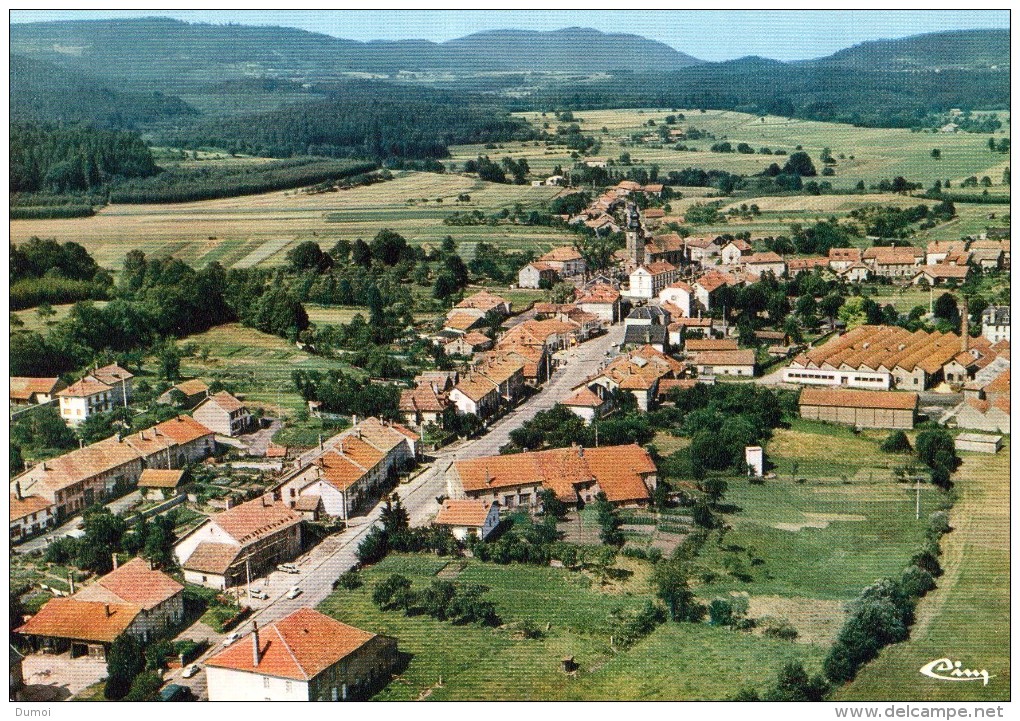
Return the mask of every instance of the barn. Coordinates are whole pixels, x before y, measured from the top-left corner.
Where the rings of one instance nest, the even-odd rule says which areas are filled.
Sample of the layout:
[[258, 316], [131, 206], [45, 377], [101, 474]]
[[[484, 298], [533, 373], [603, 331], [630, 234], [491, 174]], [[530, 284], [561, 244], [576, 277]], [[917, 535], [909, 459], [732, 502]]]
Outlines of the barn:
[[917, 393], [885, 391], [870, 391], [827, 388], [805, 388], [801, 393], [799, 401], [800, 414], [802, 418], [849, 425], [864, 428], [912, 429], [916, 418], [918, 399]]

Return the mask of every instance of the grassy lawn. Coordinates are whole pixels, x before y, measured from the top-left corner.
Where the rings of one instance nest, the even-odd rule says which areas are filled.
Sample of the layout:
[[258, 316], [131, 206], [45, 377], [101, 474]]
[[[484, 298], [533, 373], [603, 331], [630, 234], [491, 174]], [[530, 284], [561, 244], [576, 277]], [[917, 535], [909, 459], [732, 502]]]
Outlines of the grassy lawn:
[[[963, 453], [964, 463], [953, 478], [960, 498], [950, 514], [953, 531], [942, 539], [944, 575], [938, 579], [939, 587], [920, 602], [910, 640], [884, 649], [877, 660], [863, 668], [856, 680], [838, 692], [838, 700], [992, 701], [1010, 699], [1010, 641], [1009, 636], [1010, 598], [1009, 443], [994, 458], [984, 454]], [[981, 682], [961, 683], [941, 682], [918, 674], [919, 667], [942, 656], [961, 661], [966, 668], [987, 669], [994, 677], [986, 687]]]
[[[922, 492], [921, 520], [915, 520], [914, 495], [906, 488], [886, 478], [876, 482], [820, 483], [812, 480], [800, 485], [783, 478], [755, 486], [742, 480], [731, 481], [724, 501], [741, 510], [725, 515], [725, 521], [733, 527], [720, 544], [710, 541], [698, 560], [719, 576], [697, 590], [705, 598], [731, 591], [746, 591], [754, 595], [836, 600], [850, 600], [863, 588], [883, 576], [898, 575], [922, 540], [928, 514], [937, 509], [940, 498], [934, 491]], [[753, 580], [740, 580], [727, 572], [733, 563]]]
[[247, 401], [275, 412], [283, 411], [292, 414], [305, 406], [304, 401], [294, 388], [291, 378], [293, 370], [315, 370], [340, 369], [359, 375], [360, 371], [342, 363], [306, 353], [284, 339], [233, 323], [219, 326], [179, 341], [181, 345], [193, 343], [200, 349], [208, 350], [208, 357], [204, 360], [196, 356], [181, 359], [182, 375], [207, 379], [220, 377], [228, 386], [245, 395]]
[[[643, 575], [634, 575], [631, 588], [604, 593], [592, 587], [585, 576], [562, 570], [524, 566], [499, 566], [472, 561], [454, 581], [485, 584], [505, 623], [529, 618], [550, 629], [543, 639], [523, 640], [504, 629], [489, 629], [471, 625], [460, 627], [426, 617], [405, 617], [402, 612], [382, 612], [370, 600], [372, 586], [393, 572], [405, 574], [418, 586], [428, 583], [447, 562], [433, 557], [396, 555], [363, 572], [366, 585], [355, 591], [337, 591], [320, 606], [320, 610], [361, 628], [398, 637], [401, 650], [412, 655], [407, 669], [375, 697], [386, 701], [429, 698], [433, 700], [718, 699], [735, 691], [742, 666], [752, 660], [766, 679], [785, 661], [799, 657], [810, 667], [818, 665], [822, 650], [811, 645], [763, 640], [759, 637], [700, 625], [665, 624], [629, 650], [614, 654], [601, 623], [612, 609], [639, 606], [650, 596]], [[563, 656], [573, 656], [580, 667], [576, 677], [565, 676], [559, 668]], [[663, 663], [663, 659], [696, 659], [698, 663]]]

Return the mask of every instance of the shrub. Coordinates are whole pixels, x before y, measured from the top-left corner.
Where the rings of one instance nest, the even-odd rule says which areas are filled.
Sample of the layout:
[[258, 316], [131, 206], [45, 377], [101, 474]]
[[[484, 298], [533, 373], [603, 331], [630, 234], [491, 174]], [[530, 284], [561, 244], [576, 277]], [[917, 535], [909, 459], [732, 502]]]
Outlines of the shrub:
[[345, 590], [355, 590], [359, 588], [363, 585], [363, 580], [358, 572], [354, 571], [347, 571], [340, 575], [335, 581], [333, 585], [334, 588], [341, 588]]
[[914, 565], [910, 565], [903, 573], [901, 577], [900, 584], [908, 595], [917, 598], [923, 597], [928, 592], [936, 588], [936, 583], [932, 574], [926, 570]]
[[397, 574], [393, 574], [376, 585], [372, 595], [372, 600], [374, 604], [382, 609], [389, 609], [395, 606], [394, 602], [395, 598], [400, 592], [410, 590], [411, 586], [411, 581], [404, 576]]
[[766, 637], [783, 640], [795, 640], [799, 634], [795, 627], [785, 618], [775, 618], [767, 617], [760, 620], [759, 625], [763, 626], [763, 633]]
[[900, 429], [889, 434], [883, 442], [881, 446], [882, 451], [890, 453], [908, 453], [913, 450], [906, 434]]

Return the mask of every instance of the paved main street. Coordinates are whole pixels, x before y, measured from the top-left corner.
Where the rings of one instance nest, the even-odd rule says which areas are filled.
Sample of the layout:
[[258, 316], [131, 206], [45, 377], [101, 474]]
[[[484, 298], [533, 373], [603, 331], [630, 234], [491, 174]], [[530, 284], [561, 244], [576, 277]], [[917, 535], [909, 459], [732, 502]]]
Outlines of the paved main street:
[[[430, 466], [396, 490], [409, 514], [412, 525], [424, 525], [438, 510], [437, 497], [444, 495], [446, 470], [454, 460], [498, 454], [499, 448], [509, 442], [509, 434], [543, 410], [547, 410], [571, 395], [575, 386], [599, 369], [618, 348], [624, 333], [623, 325], [615, 325], [605, 334], [560, 354], [565, 361], [539, 392], [496, 422], [481, 437], [453, 444], [439, 452]], [[356, 549], [361, 540], [378, 521], [383, 507], [379, 504], [366, 515], [350, 519], [349, 526], [344, 532], [328, 538], [297, 562], [301, 574], [290, 574], [278, 571], [252, 583], [270, 595], [268, 600], [247, 599], [254, 610], [252, 619], [263, 625], [279, 619], [302, 607], [315, 607], [332, 592], [332, 584], [338, 576], [357, 564]], [[174, 671], [174, 682], [191, 687], [197, 697], [205, 698], [204, 672], [190, 679], [180, 678], [180, 671]], [[202, 660], [220, 650], [223, 635], [203, 635], [213, 644]], [[286, 597], [288, 590], [297, 585], [303, 593], [292, 600]], [[237, 631], [246, 635], [250, 632], [251, 624], [245, 621]], [[194, 628], [181, 634], [181, 638], [194, 638]]]

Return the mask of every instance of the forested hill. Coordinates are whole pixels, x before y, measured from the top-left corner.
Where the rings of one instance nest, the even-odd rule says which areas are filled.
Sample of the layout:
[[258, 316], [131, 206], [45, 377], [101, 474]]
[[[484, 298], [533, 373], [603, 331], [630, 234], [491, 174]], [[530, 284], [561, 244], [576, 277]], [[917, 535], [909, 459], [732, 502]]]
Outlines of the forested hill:
[[1009, 107], [1009, 73], [969, 70], [898, 72], [861, 71], [853, 68], [797, 65], [754, 57], [727, 62], [699, 65], [669, 73], [622, 76], [598, 82], [558, 87], [515, 101], [515, 107], [523, 109], [567, 108], [672, 107], [734, 110], [754, 114], [768, 114], [879, 127], [914, 127], [930, 114], [945, 112], [954, 107], [967, 108], [1004, 109]]
[[351, 82], [326, 100], [259, 114], [241, 115], [199, 123], [164, 140], [172, 145], [184, 147], [212, 146], [242, 153], [280, 157], [304, 155], [377, 159], [398, 158], [441, 158], [447, 156], [449, 144], [499, 142], [533, 137], [535, 130], [528, 124], [482, 98], [389, 83]]
[[985, 29], [932, 33], [897, 39], [866, 42], [840, 51], [830, 56], [811, 61], [806, 64], [874, 71], [902, 71], [964, 69], [978, 70], [995, 68], [1007, 72], [1010, 66], [1010, 32], [1005, 29]]
[[110, 85], [81, 73], [61, 68], [49, 62], [12, 54], [10, 58], [10, 117], [12, 121], [24, 122], [85, 123], [112, 128], [132, 128], [158, 121], [195, 115], [196, 111], [179, 98], [156, 92], [122, 92], [111, 89]]
[[191, 82], [213, 82], [257, 73], [284, 78], [300, 73], [312, 80], [347, 71], [394, 73], [400, 71], [452, 70], [460, 72], [555, 70], [591, 73], [623, 69], [634, 71], [670, 70], [701, 62], [664, 44], [635, 35], [603, 33], [592, 29], [570, 28], [547, 32], [508, 30], [489, 31], [442, 43], [417, 40], [358, 42], [292, 28], [194, 24], [163, 18], [13, 24], [10, 28], [12, 51], [129, 83], [154, 82], [180, 90]]

